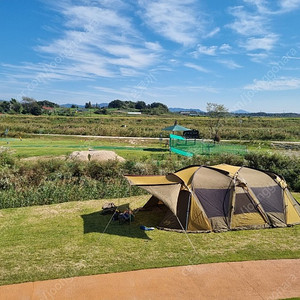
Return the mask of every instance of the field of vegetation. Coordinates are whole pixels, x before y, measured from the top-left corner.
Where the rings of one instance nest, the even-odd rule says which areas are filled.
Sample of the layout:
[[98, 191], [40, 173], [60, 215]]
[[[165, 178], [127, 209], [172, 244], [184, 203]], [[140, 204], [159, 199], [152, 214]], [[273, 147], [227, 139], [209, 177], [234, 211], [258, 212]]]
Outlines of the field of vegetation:
[[[222, 129], [224, 137], [229, 138], [233, 137], [238, 138], [238, 142], [248, 146], [249, 152], [243, 156], [224, 154], [220, 154], [212, 156], [196, 156], [188, 159], [174, 154], [170, 155], [165, 140], [132, 139], [128, 136], [165, 136], [169, 133], [161, 130], [165, 126], [174, 122], [173, 116], [146, 116], [132, 117], [110, 116], [88, 117], [75, 117], [16, 115], [0, 115], [0, 130], [6, 134], [0, 139], [0, 208], [18, 207], [103, 198], [125, 197], [142, 193], [139, 189], [129, 189], [128, 183], [124, 179], [123, 174], [163, 174], [174, 171], [191, 164], [201, 164], [212, 165], [220, 163], [226, 163], [238, 165], [245, 165], [273, 171], [284, 176], [292, 191], [300, 191], [300, 159], [295, 156], [283, 156], [277, 152], [271, 150], [271, 139], [299, 140], [299, 119], [284, 118], [280, 119], [272, 118], [226, 118]], [[126, 163], [113, 162], [103, 163], [93, 162], [85, 163], [67, 159], [69, 154], [74, 151], [89, 150], [113, 150], [118, 154], [126, 159]], [[190, 128], [197, 128], [204, 137], [209, 137], [210, 133], [207, 125], [208, 117], [186, 117], [178, 116], [180, 124]], [[96, 137], [92, 138], [87, 135], [118, 135], [129, 138], [113, 139]], [[70, 134], [74, 136], [51, 136], [51, 134]], [[37, 156], [46, 156], [46, 159], [36, 160]], [[254, 140], [243, 141], [246, 137]], [[255, 140], [254, 137], [262, 139], [266, 140]], [[246, 132], [251, 132], [250, 137]]]
[[[10, 137], [23, 137], [29, 134], [47, 134], [54, 133], [59, 134], [82, 135], [114, 136], [137, 137], [153, 137], [168, 136], [168, 132], [162, 130], [162, 128], [173, 124], [176, 119], [180, 125], [193, 129], [197, 129], [203, 138], [211, 138], [211, 133], [208, 125], [209, 121], [209, 117], [186, 117], [178, 115], [154, 116], [124, 116], [101, 115], [93, 117], [73, 117], [53, 116], [9, 115], [0, 115], [0, 133], [4, 134], [7, 129]], [[277, 118], [255, 117], [229, 117], [224, 119], [224, 125], [220, 133], [222, 139], [261, 140], [269, 140], [299, 141], [300, 137], [300, 118]]]
[[284, 156], [277, 154], [270, 154], [266, 152], [250, 152], [243, 156], [224, 154], [212, 156], [197, 156], [188, 158], [161, 152], [129, 158], [123, 164], [117, 161], [99, 162], [92, 161], [88, 162], [53, 158], [40, 160], [21, 160], [4, 150], [0, 155], [0, 208], [20, 207], [25, 206], [49, 204], [73, 201], [108, 198], [118, 198], [136, 195], [143, 193], [139, 188], [130, 188], [123, 176], [125, 174], [165, 174], [189, 165], [198, 164], [213, 165], [221, 163], [226, 163], [236, 165], [246, 165], [257, 168], [273, 171], [284, 176], [292, 191], [300, 191], [300, 158]]
[[[0, 255], [1, 259], [0, 270], [0, 285], [22, 282], [77, 276], [172, 266], [219, 262], [288, 258], [300, 258], [299, 240], [300, 226], [281, 228], [257, 230], [235, 231], [222, 233], [194, 234], [185, 235], [180, 233], [157, 230], [146, 232], [139, 229], [140, 225], [153, 226], [157, 225], [161, 219], [162, 215], [149, 212], [141, 212], [137, 213], [134, 221], [130, 225], [113, 222], [109, 223], [110, 215], [105, 216], [100, 214], [102, 206], [106, 200], [93, 200], [81, 202], [72, 202], [59, 204], [0, 210]], [[120, 206], [135, 208], [143, 205], [149, 196], [135, 197], [109, 200]], [[294, 194], [299, 200], [299, 194]]]
[[[212, 165], [223, 163], [248, 166], [272, 171], [284, 176], [296, 199], [300, 201], [300, 156], [284, 155], [273, 149], [271, 140], [288, 141], [299, 141], [300, 118], [261, 118], [235, 117], [225, 118], [221, 133], [221, 139], [235, 139], [235, 143], [247, 145], [249, 151], [244, 155], [221, 154], [188, 158], [169, 153], [166, 140], [134, 139], [129, 137], [166, 137], [170, 133], [160, 130], [177, 120], [180, 125], [199, 130], [202, 138], [211, 138], [208, 117], [185, 117], [177, 115], [155, 116], [113, 116], [104, 115], [83, 117], [14, 115], [0, 115], [0, 219], [0, 285], [21, 282], [160, 267], [227, 261], [235, 261], [300, 257], [300, 249], [298, 241], [300, 226], [268, 230], [256, 230], [229, 232], [218, 234], [190, 234], [188, 239], [182, 234], [157, 230], [147, 233], [139, 229], [140, 225], [156, 226], [163, 216], [149, 212], [139, 212], [131, 225], [109, 223], [110, 217], [99, 214], [104, 203], [113, 201], [117, 206], [136, 208], [144, 204], [150, 196], [137, 187], [130, 187], [123, 174], [165, 174], [193, 164]], [[127, 160], [121, 163], [117, 161], [99, 162], [94, 161], [82, 162], [67, 158], [72, 151], [90, 150], [112, 150]], [[87, 137], [91, 136], [120, 136], [126, 138], [114, 139], [102, 137]]]

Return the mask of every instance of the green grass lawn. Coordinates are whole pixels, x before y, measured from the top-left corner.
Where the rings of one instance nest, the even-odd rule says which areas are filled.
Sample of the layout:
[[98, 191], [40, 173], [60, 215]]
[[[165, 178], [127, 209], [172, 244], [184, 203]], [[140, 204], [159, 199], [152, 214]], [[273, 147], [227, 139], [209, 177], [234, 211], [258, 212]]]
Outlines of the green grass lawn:
[[14, 152], [16, 156], [23, 158], [35, 156], [54, 156], [67, 155], [75, 151], [84, 151], [89, 149], [100, 150], [110, 150], [115, 152], [126, 159], [146, 156], [146, 157], [155, 156], [168, 153], [168, 149], [164, 144], [154, 140], [147, 140], [117, 139], [92, 138], [57, 136], [34, 136], [36, 137], [24, 138], [0, 138], [0, 147], [4, 147], [9, 149]]
[[[84, 151], [89, 149], [100, 150], [110, 150], [115, 152], [126, 159], [145, 158], [161, 159], [161, 155], [166, 156], [169, 152], [165, 141], [141, 139], [132, 139], [128, 138], [124, 139], [116, 139], [100, 138], [57, 136], [31, 136], [33, 137], [17, 138], [0, 138], [0, 147], [6, 148], [12, 151], [14, 155], [20, 158], [43, 156], [53, 157], [63, 155], [68, 155], [74, 151]], [[262, 152], [271, 151], [276, 152], [268, 142], [256, 141], [245, 143], [245, 145], [249, 150]]]
[[[40, 206], [0, 210], [0, 285], [22, 282], [123, 271], [171, 266], [230, 261], [294, 258], [300, 258], [300, 247], [299, 242], [300, 226], [276, 229], [254, 230], [204, 234], [186, 234], [156, 230], [145, 232], [139, 229], [139, 225], [153, 226], [157, 225], [162, 216], [158, 213], [148, 212], [139, 212], [131, 225], [120, 225], [114, 222], [109, 224], [110, 216], [100, 215], [101, 207], [108, 200], [92, 200], [81, 202], [71, 202], [46, 206]], [[135, 208], [143, 205], [150, 196], [139, 196], [135, 197], [109, 200], [118, 205], [129, 206]], [[296, 198], [300, 201], [300, 194], [295, 194]]]

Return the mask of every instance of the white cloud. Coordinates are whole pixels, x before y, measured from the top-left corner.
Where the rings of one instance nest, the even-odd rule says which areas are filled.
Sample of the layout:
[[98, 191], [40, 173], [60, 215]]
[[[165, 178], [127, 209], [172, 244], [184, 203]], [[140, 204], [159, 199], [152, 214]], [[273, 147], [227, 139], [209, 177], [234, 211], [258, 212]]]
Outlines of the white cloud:
[[268, 91], [282, 91], [286, 90], [299, 89], [300, 87], [300, 78], [290, 78], [283, 77], [272, 80], [254, 80], [253, 83], [248, 85], [243, 88], [249, 90]]
[[205, 35], [205, 38], [210, 38], [214, 36], [220, 32], [220, 28], [218, 27], [216, 27], [216, 28], [212, 30], [212, 31]]
[[269, 15], [283, 14], [300, 8], [300, 0], [278, 0], [272, 1], [275, 3], [273, 10], [267, 0], [242, 0], [247, 4], [249, 4], [255, 6], [258, 12], [259, 13], [266, 16]]
[[143, 10], [140, 13], [142, 18], [147, 25], [155, 31], [155, 32], [172, 41], [187, 46], [195, 44], [199, 38], [199, 34], [204, 32], [204, 28], [203, 23], [199, 17], [199, 11], [196, 6], [198, 1], [192, 0], [175, 0], [171, 1], [167, 0], [155, 0], [157, 1], [140, 0], [139, 4]]
[[228, 68], [231, 69], [236, 69], [241, 68], [243, 67], [232, 60], [218, 60], [218, 62], [222, 64]]
[[[81, 1], [94, 6], [75, 5], [70, 2], [65, 2], [56, 3], [51, 6], [63, 17], [61, 27], [61, 37], [35, 47], [35, 49], [47, 63], [43, 63], [27, 65], [25, 64], [17, 66], [22, 74], [26, 75], [30, 74], [33, 79], [38, 76], [42, 76], [50, 80], [68, 80], [74, 76], [86, 78], [129, 76], [138, 76], [140, 71], [146, 69], [156, 63], [159, 59], [159, 54], [163, 49], [159, 43], [145, 40], [135, 28], [131, 19], [121, 13], [115, 8], [110, 9], [108, 1], [101, 2], [95, 1]], [[43, 65], [52, 65], [51, 70], [45, 71]], [[95, 6], [97, 3], [99, 7]]]
[[253, 62], [259, 63], [263, 62], [268, 58], [268, 54], [266, 53], [248, 53], [247, 55], [250, 57]]
[[268, 8], [268, 4], [266, 0], [243, 0], [244, 2], [248, 4], [253, 5], [258, 9], [256, 10], [260, 13], [264, 13], [262, 14], [268, 13], [270, 12]]
[[228, 44], [222, 44], [219, 48], [219, 50], [223, 53], [227, 53], [231, 51], [232, 49], [232, 47]]
[[198, 45], [197, 50], [198, 53], [201, 54], [209, 55], [213, 56], [216, 55], [216, 50], [219, 48], [216, 46], [208, 46]]
[[130, 94], [129, 93], [128, 91], [124, 91], [124, 89], [116, 89], [107, 87], [99, 86], [92, 86], [93, 89], [103, 92], [106, 94], [113, 95], [118, 96], [116, 95], [126, 97]]
[[179, 94], [178, 93], [194, 92], [199, 93], [197, 92], [202, 91], [212, 93], [216, 93], [220, 92], [215, 88], [211, 86], [202, 86], [198, 85], [194, 86], [185, 85], [183, 86], [174, 86], [156, 87], [155, 89], [157, 93], [157, 95], [161, 95], [163, 91], [164, 92], [175, 93]]
[[67, 19], [65, 25], [70, 28], [74, 29], [76, 28], [82, 30], [82, 29], [89, 30], [93, 27], [98, 29], [100, 28], [105, 29], [112, 28], [116, 29], [118, 28], [124, 33], [130, 33], [134, 32], [129, 19], [119, 14], [113, 9], [105, 9], [98, 7], [82, 6], [70, 5], [66, 5], [62, 13]]
[[255, 38], [248, 38], [246, 42], [241, 44], [241, 46], [245, 48], [247, 51], [260, 50], [270, 51], [278, 40], [278, 36], [274, 34], [270, 34], [263, 37]]
[[106, 50], [106, 52], [115, 57], [112, 58], [110, 57], [106, 57], [106, 61], [116, 66], [126, 66], [135, 68], [139, 69], [140, 68], [145, 68], [151, 65], [155, 61], [157, 57], [155, 53], [148, 52], [144, 49], [139, 49], [138, 47], [134, 47], [130, 45], [111, 45], [102, 45], [101, 48]]
[[188, 91], [195, 92], [203, 91], [211, 93], [218, 93], [218, 90], [216, 88], [209, 86], [185, 86], [187, 87], [182, 87], [182, 89], [184, 89]]
[[300, 0], [280, 0], [279, 3], [280, 9], [281, 7], [282, 12], [287, 12], [297, 9], [299, 9], [300, 5]]
[[266, 34], [267, 32], [266, 25], [267, 21], [265, 17], [258, 14], [252, 14], [246, 11], [243, 6], [238, 6], [234, 7], [229, 8], [230, 15], [231, 13], [235, 18], [234, 22], [226, 26], [228, 27], [235, 31], [239, 34], [244, 36], [259, 35]]
[[201, 55], [216, 56], [219, 54], [227, 54], [232, 53], [232, 47], [228, 44], [223, 44], [220, 46], [212, 45], [214, 46], [207, 46], [198, 44], [196, 50], [190, 53], [194, 58], [198, 58], [200, 54]]
[[[234, 17], [234, 21], [226, 26], [240, 35], [248, 38], [246, 41], [240, 42], [239, 46], [243, 47], [248, 51], [259, 50], [268, 52], [273, 49], [279, 39], [279, 35], [272, 32], [271, 30], [272, 18], [276, 15], [286, 13], [296, 9], [300, 8], [300, 0], [275, 0], [272, 6], [265, 0], [243, 0], [245, 5], [237, 6], [229, 8], [229, 13]], [[260, 61], [259, 57], [257, 56], [251, 60], [258, 62]]]
[[158, 43], [160, 42], [145, 42], [145, 46], [147, 49], [159, 52], [163, 50], [162, 46]]
[[201, 72], [208, 73], [209, 73], [209, 70], [208, 70], [201, 66], [191, 63], [186, 63], [183, 65], [189, 68], [191, 68]]

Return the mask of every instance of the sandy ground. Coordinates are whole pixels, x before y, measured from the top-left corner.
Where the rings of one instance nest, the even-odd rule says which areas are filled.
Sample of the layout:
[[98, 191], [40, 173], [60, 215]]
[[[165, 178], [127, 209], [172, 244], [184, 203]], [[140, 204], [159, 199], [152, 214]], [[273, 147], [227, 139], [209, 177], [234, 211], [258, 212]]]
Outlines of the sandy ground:
[[243, 262], [221, 263], [143, 270], [127, 272], [78, 277], [63, 279], [34, 282], [5, 286], [0, 287], [0, 300], [36, 300], [71, 299], [75, 300], [112, 299], [209, 299], [252, 299], [280, 299], [300, 296], [300, 259], [287, 259], [285, 260], [255, 261]]
[[95, 150], [90, 150], [88, 151], [76, 151], [71, 153], [68, 157], [68, 159], [74, 159], [82, 161], [100, 161], [117, 160], [124, 163], [125, 159], [118, 155], [113, 151], [109, 151], [99, 150], [101, 151]]

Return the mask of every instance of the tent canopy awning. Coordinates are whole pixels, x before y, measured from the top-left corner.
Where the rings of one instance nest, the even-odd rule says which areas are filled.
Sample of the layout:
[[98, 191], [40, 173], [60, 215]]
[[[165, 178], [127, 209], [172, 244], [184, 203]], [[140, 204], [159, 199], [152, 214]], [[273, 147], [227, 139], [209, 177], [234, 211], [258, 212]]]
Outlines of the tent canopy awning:
[[167, 131], [173, 131], [171, 132], [179, 131], [177, 132], [184, 131], [190, 131], [191, 129], [181, 126], [177, 124], [175, 126], [175, 124], [171, 126], [169, 126], [167, 127], [162, 129], [162, 130]]

